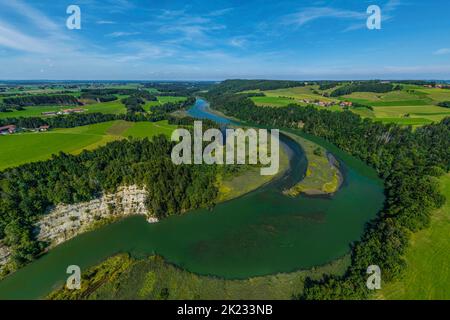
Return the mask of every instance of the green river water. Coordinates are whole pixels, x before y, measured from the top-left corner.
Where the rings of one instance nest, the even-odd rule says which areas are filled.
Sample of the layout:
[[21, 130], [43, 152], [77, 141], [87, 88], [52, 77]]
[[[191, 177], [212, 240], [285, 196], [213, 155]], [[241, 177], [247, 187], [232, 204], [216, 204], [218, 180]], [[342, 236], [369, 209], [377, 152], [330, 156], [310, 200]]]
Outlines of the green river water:
[[[327, 263], [348, 253], [350, 244], [361, 237], [366, 222], [373, 218], [382, 207], [384, 199], [382, 182], [371, 168], [322, 140], [291, 130], [324, 146], [339, 159], [346, 180], [340, 190], [333, 197], [313, 197], [301, 196], [294, 198], [284, 196], [281, 191], [300, 180], [304, 175], [307, 162], [301, 149], [294, 141], [285, 136], [281, 137], [282, 145], [290, 157], [290, 167], [281, 177], [258, 189], [241, 197], [218, 205], [212, 210], [195, 210], [181, 216], [172, 217], [151, 225], [142, 217], [131, 217], [79, 236], [56, 247], [35, 261], [0, 282], [0, 299], [33, 299], [42, 298], [52, 290], [62, 285], [67, 277], [66, 268], [70, 265], [79, 265], [83, 271], [116, 253], [127, 252], [138, 258], [157, 253], [177, 266], [198, 274], [234, 279], [305, 269]], [[200, 99], [190, 111], [191, 116], [210, 118], [218, 122], [229, 123], [227, 119], [209, 113], [206, 102]]]

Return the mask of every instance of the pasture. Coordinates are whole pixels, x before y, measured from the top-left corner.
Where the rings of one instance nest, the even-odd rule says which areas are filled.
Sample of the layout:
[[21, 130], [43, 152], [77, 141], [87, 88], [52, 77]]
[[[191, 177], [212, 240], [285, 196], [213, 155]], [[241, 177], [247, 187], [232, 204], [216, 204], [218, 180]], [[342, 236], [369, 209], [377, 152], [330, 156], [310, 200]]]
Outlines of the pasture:
[[0, 137], [0, 170], [30, 162], [49, 159], [51, 155], [62, 151], [68, 153], [75, 154], [79, 153], [83, 150], [91, 150], [112, 141], [125, 138], [130, 136], [138, 138], [150, 137], [160, 134], [170, 135], [172, 131], [177, 126], [171, 126], [165, 121], [153, 123], [149, 122], [139, 122], [113, 121], [78, 127], [65, 129], [56, 129], [46, 132], [19, 133]]
[[433, 213], [430, 228], [419, 231], [411, 236], [411, 244], [406, 253], [405, 258], [407, 265], [404, 275], [400, 280], [384, 285], [381, 290], [375, 297], [379, 299], [405, 299], [409, 300], [420, 299], [450, 299], [450, 242], [448, 238], [450, 231], [450, 174], [441, 178], [441, 189], [447, 200], [445, 205]]

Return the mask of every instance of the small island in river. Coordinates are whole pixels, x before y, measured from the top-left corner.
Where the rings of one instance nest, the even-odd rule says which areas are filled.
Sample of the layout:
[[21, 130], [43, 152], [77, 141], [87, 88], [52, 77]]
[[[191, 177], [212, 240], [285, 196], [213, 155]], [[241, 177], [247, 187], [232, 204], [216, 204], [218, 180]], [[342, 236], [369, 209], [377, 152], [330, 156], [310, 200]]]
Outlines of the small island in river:
[[302, 193], [313, 196], [316, 195], [326, 195], [333, 194], [338, 191], [343, 182], [343, 176], [339, 168], [339, 163], [333, 155], [324, 148], [313, 142], [302, 137], [284, 132], [288, 136], [297, 142], [301, 146], [305, 153], [308, 163], [304, 179], [302, 180], [291, 188], [283, 191], [283, 193], [290, 196], [297, 196]]

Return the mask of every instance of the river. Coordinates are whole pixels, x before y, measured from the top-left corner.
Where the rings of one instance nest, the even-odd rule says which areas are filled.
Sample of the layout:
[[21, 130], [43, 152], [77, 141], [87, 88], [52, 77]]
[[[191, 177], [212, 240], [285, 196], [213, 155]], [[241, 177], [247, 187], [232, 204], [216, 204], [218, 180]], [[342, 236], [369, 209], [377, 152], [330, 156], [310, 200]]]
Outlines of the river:
[[[294, 184], [303, 177], [307, 163], [301, 148], [293, 140], [281, 135], [281, 141], [290, 158], [290, 167], [281, 177], [246, 195], [220, 204], [211, 210], [194, 210], [181, 216], [170, 217], [155, 224], [148, 224], [143, 217], [130, 217], [88, 233], [83, 234], [56, 247], [35, 261], [0, 282], [0, 299], [32, 299], [41, 298], [65, 282], [67, 265], [79, 265], [83, 271], [116, 253], [127, 252], [138, 258], [158, 253], [169, 262], [189, 271], [204, 275], [210, 275], [230, 279], [238, 279], [309, 268], [327, 263], [348, 253], [350, 244], [361, 237], [365, 223], [376, 216], [384, 201], [382, 181], [376, 177], [374, 170], [331, 145], [317, 138], [300, 134], [328, 148], [339, 160], [346, 180], [340, 189], [333, 197], [313, 197], [301, 196], [294, 198], [284, 196], [281, 191]], [[198, 118], [208, 118], [223, 124], [229, 124], [230, 120], [210, 112], [206, 101], [198, 99], [195, 105], [189, 110], [189, 114]]]

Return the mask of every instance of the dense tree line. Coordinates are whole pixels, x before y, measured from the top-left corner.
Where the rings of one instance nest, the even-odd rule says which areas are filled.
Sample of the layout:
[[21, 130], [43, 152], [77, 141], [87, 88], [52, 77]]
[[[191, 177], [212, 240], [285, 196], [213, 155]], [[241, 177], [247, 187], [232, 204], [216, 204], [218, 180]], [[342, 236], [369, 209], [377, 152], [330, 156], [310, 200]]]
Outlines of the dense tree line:
[[274, 80], [238, 80], [226, 80], [214, 86], [209, 92], [212, 94], [230, 93], [234, 93], [247, 90], [254, 90], [258, 89], [262, 90], [272, 90], [284, 88], [289, 88], [294, 87], [305, 86], [305, 83], [302, 81], [296, 81]]
[[352, 83], [348, 84], [336, 89], [331, 92], [330, 96], [335, 97], [350, 94], [354, 92], [367, 92], [384, 93], [389, 92], [395, 90], [400, 90], [401, 88], [400, 86], [389, 83], [384, 83], [372, 81], [365, 81], [367, 82]]
[[111, 94], [95, 94], [89, 93], [83, 92], [85, 93], [81, 93], [80, 98], [82, 99], [86, 99], [95, 100], [98, 102], [107, 102], [114, 101], [118, 99], [115, 95]]
[[319, 90], [326, 90], [334, 88], [339, 85], [339, 82], [333, 81], [324, 81], [319, 83]]
[[174, 144], [164, 136], [159, 136], [150, 141], [148, 139], [116, 141], [93, 151], [84, 151], [78, 156], [62, 153], [53, 156], [50, 160], [31, 163], [0, 171], [0, 237], [12, 250], [13, 269], [33, 260], [46, 245], [36, 241], [34, 226], [38, 218], [47, 212], [49, 208], [58, 204], [69, 204], [92, 200], [103, 192], [114, 192], [119, 186], [136, 184], [140, 186], [145, 186], [148, 191], [146, 205], [150, 213], [160, 218], [181, 213], [194, 208], [213, 206], [217, 195], [215, 166], [199, 165], [173, 165], [170, 154]]
[[159, 96], [190, 96], [199, 91], [207, 90], [212, 86], [213, 82], [150, 82], [148, 83], [143, 83], [144, 87], [149, 88], [156, 89]]
[[367, 266], [375, 264], [381, 267], [384, 281], [390, 281], [399, 277], [405, 263], [402, 256], [407, 246], [410, 233], [425, 228], [429, 224], [431, 211], [441, 206], [445, 201], [444, 196], [440, 194], [436, 177], [450, 170], [450, 117], [439, 123], [425, 126], [414, 131], [409, 127], [403, 127], [393, 124], [384, 124], [367, 119], [348, 111], [337, 112], [293, 105], [282, 108], [256, 107], [252, 100], [240, 95], [210, 95], [211, 106], [227, 114], [251, 123], [281, 128], [302, 128], [306, 132], [324, 138], [345, 151], [361, 159], [377, 170], [378, 174], [384, 179], [386, 200], [383, 209], [376, 219], [367, 224], [365, 232], [361, 240], [352, 245], [352, 263], [344, 276], [329, 276], [320, 281], [307, 280], [302, 299], [357, 299], [366, 298], [370, 292], [366, 289]]
[[131, 95], [135, 94], [140, 91], [139, 89], [123, 88], [100, 88], [90, 89], [84, 88], [86, 89], [81, 89], [81, 93], [82, 95], [86, 94], [97, 95]]
[[7, 106], [29, 106], [52, 105], [78, 105], [80, 104], [76, 97], [72, 95], [24, 95], [26, 96], [21, 96], [5, 98], [3, 99], [3, 103]]
[[444, 101], [439, 103], [438, 102], [438, 106], [444, 107], [446, 108], [450, 108], [450, 101]]

